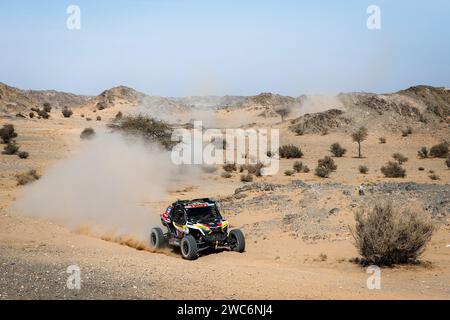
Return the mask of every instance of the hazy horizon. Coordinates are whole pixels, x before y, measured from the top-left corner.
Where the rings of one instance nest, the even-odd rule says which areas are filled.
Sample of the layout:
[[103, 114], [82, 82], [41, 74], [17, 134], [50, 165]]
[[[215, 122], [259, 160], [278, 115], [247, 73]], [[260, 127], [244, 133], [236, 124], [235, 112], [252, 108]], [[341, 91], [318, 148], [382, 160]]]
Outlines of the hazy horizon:
[[[350, 1], [342, 2], [326, 0], [319, 3], [309, 3], [302, 1], [186, 1], [174, 0], [88, 1], [22, 1], [0, 3], [0, 34], [5, 44], [0, 52], [0, 81], [23, 90], [54, 90], [92, 96], [112, 87], [124, 85], [153, 96], [175, 97], [198, 96], [249, 96], [264, 92], [269, 92], [296, 97], [305, 94], [335, 94], [341, 92], [362, 92], [387, 93], [422, 84], [440, 87], [450, 87], [450, 62], [449, 25], [450, 2], [443, 0], [426, 3], [419, 1]], [[81, 8], [81, 30], [70, 30], [66, 27], [67, 7], [73, 3]], [[381, 8], [381, 30], [369, 30], [366, 25], [368, 6], [374, 4]]]

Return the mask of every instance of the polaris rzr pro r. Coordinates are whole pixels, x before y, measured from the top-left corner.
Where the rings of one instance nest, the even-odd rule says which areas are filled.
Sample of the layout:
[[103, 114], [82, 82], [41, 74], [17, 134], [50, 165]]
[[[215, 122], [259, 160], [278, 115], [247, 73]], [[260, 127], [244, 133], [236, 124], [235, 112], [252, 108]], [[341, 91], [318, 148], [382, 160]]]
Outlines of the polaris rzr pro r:
[[238, 252], [243, 252], [245, 249], [245, 239], [243, 233], [238, 229], [228, 231], [228, 221], [224, 220], [220, 213], [216, 202], [206, 198], [202, 199], [186, 200], [176, 201], [161, 214], [161, 222], [168, 232], [164, 233], [161, 228], [152, 228], [150, 238], [150, 244], [153, 249], [157, 249], [162, 247], [166, 244], [180, 248], [183, 258], [190, 260], [196, 259], [201, 251], [210, 248], [215, 250], [219, 248], [226, 248]]

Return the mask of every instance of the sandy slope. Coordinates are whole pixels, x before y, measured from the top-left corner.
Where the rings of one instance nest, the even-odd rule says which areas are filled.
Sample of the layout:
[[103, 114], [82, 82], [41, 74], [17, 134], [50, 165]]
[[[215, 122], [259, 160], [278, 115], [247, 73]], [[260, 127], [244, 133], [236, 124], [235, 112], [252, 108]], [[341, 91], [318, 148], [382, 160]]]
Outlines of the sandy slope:
[[[450, 183], [450, 171], [445, 169], [442, 159], [418, 160], [415, 155], [420, 146], [437, 143], [440, 135], [413, 135], [407, 138], [387, 135], [388, 144], [378, 145], [378, 135], [372, 135], [364, 145], [364, 159], [353, 159], [356, 147], [348, 137], [336, 134], [295, 136], [283, 130], [282, 143], [291, 142], [301, 146], [305, 153], [304, 163], [313, 169], [318, 158], [325, 155], [330, 143], [340, 141], [349, 151], [348, 157], [336, 160], [339, 167], [328, 182], [339, 182], [351, 191], [351, 198], [343, 198], [340, 189], [318, 189], [316, 203], [311, 192], [300, 189], [266, 192], [250, 191], [242, 201], [224, 201], [227, 216], [233, 225], [243, 228], [247, 236], [247, 251], [242, 254], [223, 252], [206, 255], [195, 261], [184, 261], [177, 252], [169, 250], [159, 253], [141, 251], [70, 231], [63, 226], [22, 216], [9, 208], [20, 190], [15, 185], [14, 174], [29, 168], [38, 168], [43, 174], [48, 167], [76, 151], [80, 132], [86, 126], [103, 126], [104, 122], [88, 122], [78, 114], [85, 113], [95, 119], [95, 114], [88, 110], [79, 109], [71, 120], [56, 116], [51, 120], [12, 120], [20, 135], [18, 143], [31, 154], [30, 160], [22, 160], [1, 155], [0, 180], [0, 299], [66, 298], [87, 299], [96, 298], [205, 299], [209, 298], [240, 299], [260, 298], [265, 299], [340, 299], [344, 298], [367, 299], [450, 299], [450, 222], [448, 216], [441, 218], [438, 229], [423, 258], [425, 265], [382, 269], [382, 290], [369, 290], [366, 286], [367, 277], [366, 270], [350, 262], [356, 255], [347, 226], [352, 224], [354, 211], [349, 204], [361, 201], [353, 190], [360, 182], [386, 182], [379, 172], [380, 166], [389, 160], [391, 153], [400, 151], [411, 159], [406, 163], [408, 177], [402, 180], [429, 183], [428, 170], [434, 170], [440, 177], [437, 185]], [[180, 197], [185, 198], [209, 195], [225, 198], [242, 185], [237, 174], [229, 180], [222, 179], [219, 172], [202, 176], [203, 183], [193, 188], [176, 187], [160, 202], [144, 202], [147, 207], [162, 210], [168, 202]], [[279, 222], [303, 200], [307, 208], [299, 213], [308, 213], [310, 206], [342, 209], [338, 215], [320, 219], [306, 218], [297, 230], [287, 228]], [[311, 173], [287, 177], [283, 175], [283, 170], [292, 167], [293, 160], [282, 160], [280, 175], [257, 180], [273, 183], [286, 184], [297, 178], [310, 183], [323, 182]], [[82, 274], [82, 290], [74, 291], [66, 289], [66, 268], [73, 264], [80, 265]], [[367, 164], [371, 170], [368, 176], [358, 175], [356, 168], [361, 163]], [[114, 108], [102, 112], [103, 121], [112, 118], [118, 110]], [[266, 197], [274, 197], [272, 205], [265, 202]], [[425, 166], [426, 172], [418, 171], [417, 166]], [[242, 208], [236, 207], [239, 203], [249, 204]], [[226, 121], [228, 115], [221, 115], [221, 120]], [[230, 119], [240, 119], [235, 115], [229, 115]], [[313, 237], [319, 233], [324, 237]]]

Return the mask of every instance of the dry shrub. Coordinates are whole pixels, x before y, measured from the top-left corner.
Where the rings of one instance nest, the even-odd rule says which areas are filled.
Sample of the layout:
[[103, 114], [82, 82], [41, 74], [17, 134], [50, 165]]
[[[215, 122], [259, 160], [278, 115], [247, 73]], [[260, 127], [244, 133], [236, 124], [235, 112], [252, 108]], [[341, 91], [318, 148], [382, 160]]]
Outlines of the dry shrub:
[[83, 139], [92, 139], [95, 135], [95, 130], [92, 128], [85, 128], [80, 135], [80, 138]]
[[240, 176], [240, 180], [243, 182], [253, 182], [253, 175], [251, 174], [243, 174]]
[[444, 158], [448, 156], [449, 152], [449, 144], [446, 142], [442, 142], [442, 143], [432, 146], [429, 153], [432, 157]]
[[51, 103], [45, 102], [43, 105], [43, 109], [46, 113], [50, 113], [52, 109], [52, 108], [50, 104]]
[[222, 177], [227, 179], [232, 177], [232, 173], [230, 172], [226, 172], [226, 171], [222, 173], [221, 176]]
[[315, 174], [320, 177], [324, 178], [328, 178], [331, 173], [331, 170], [329, 168], [322, 166], [317, 166], [315, 170]]
[[386, 144], [386, 138], [384, 137], [379, 137], [379, 143], [382, 144]]
[[402, 135], [403, 137], [407, 137], [407, 136], [412, 134], [413, 131], [411, 127], [408, 126], [406, 129], [402, 130]]
[[302, 172], [302, 171], [304, 167], [302, 162], [300, 161], [295, 161], [293, 165], [293, 170], [298, 173]]
[[428, 147], [422, 147], [418, 152], [418, 154], [419, 158], [423, 159], [428, 158], [429, 152], [427, 148]]
[[295, 161], [293, 165], [293, 170], [298, 173], [304, 172], [302, 173], [308, 173], [310, 170], [307, 165], [305, 165], [300, 161]]
[[430, 179], [435, 181], [436, 180], [440, 180], [440, 177], [439, 176], [435, 174], [433, 174], [429, 175], [429, 177]]
[[288, 158], [286, 159], [295, 158], [301, 158], [303, 157], [303, 153], [300, 148], [291, 144], [287, 145], [284, 145], [279, 148], [279, 156], [282, 158]]
[[361, 165], [358, 167], [359, 172], [362, 174], [367, 174], [369, 170], [369, 168], [367, 166]]
[[115, 118], [113, 118], [117, 121], [119, 121], [123, 118], [123, 114], [120, 110], [115, 116]]
[[318, 162], [318, 166], [323, 166], [327, 168], [331, 171], [335, 171], [337, 168], [337, 166], [332, 158], [328, 156], [326, 156], [322, 159], [319, 159]]
[[248, 172], [249, 174], [253, 174], [258, 177], [262, 176], [261, 170], [264, 168], [264, 164], [263, 164], [260, 162], [259, 162], [255, 164], [248, 164], [240, 167], [242, 168]]
[[426, 169], [423, 167], [419, 167], [418, 169], [419, 171], [423, 171]]
[[222, 166], [222, 167], [224, 171], [229, 172], [237, 171], [237, 167], [235, 163], [227, 163]]
[[328, 156], [318, 160], [318, 165], [315, 170], [315, 174], [320, 177], [324, 178], [328, 178], [332, 171], [335, 171], [337, 168], [337, 166], [332, 158]]
[[400, 165], [403, 164], [403, 163], [408, 161], [408, 158], [403, 155], [399, 153], [394, 153], [392, 157], [397, 161]]
[[63, 115], [65, 118], [69, 118], [73, 115], [73, 111], [66, 106], [61, 110], [63, 111], [61, 111]]
[[4, 151], [1, 153], [7, 155], [12, 155], [16, 154], [19, 150], [19, 146], [17, 145], [15, 141], [11, 141], [7, 143], [8, 144], [4, 146]]
[[43, 110], [39, 110], [37, 113], [39, 117], [45, 119], [49, 119], [50, 117], [49, 113], [47, 112], [49, 111]]
[[336, 142], [337, 143], [333, 143], [330, 147], [330, 152], [336, 157], [341, 157], [345, 154], [347, 150], [344, 148], [342, 148], [340, 144]]
[[29, 153], [25, 151], [21, 151], [17, 153], [17, 154], [20, 159], [27, 159], [29, 157]]
[[434, 226], [430, 219], [422, 213], [416, 212], [409, 210], [400, 211], [393, 208], [391, 204], [385, 203], [377, 203], [371, 210], [367, 211], [361, 210], [355, 214], [356, 225], [352, 232], [355, 242], [356, 247], [363, 258], [362, 262], [367, 265], [372, 264], [380, 266], [415, 262], [423, 252], [432, 235], [434, 230]]
[[293, 176], [294, 175], [294, 171], [292, 170], [285, 170], [284, 173], [286, 176]]
[[169, 149], [174, 146], [177, 142], [171, 140], [172, 133], [172, 129], [170, 125], [162, 120], [158, 120], [153, 118], [146, 117], [142, 115], [138, 115], [136, 116], [129, 116], [123, 117], [119, 123], [114, 123], [109, 125], [110, 128], [120, 130], [128, 134], [137, 135], [144, 137], [146, 139], [159, 142], [163, 146], [167, 149]]
[[385, 166], [381, 167], [381, 172], [386, 176], [384, 177], [395, 178], [402, 178], [406, 176], [406, 171], [401, 165], [396, 162], [389, 161]]
[[39, 179], [40, 177], [39, 173], [38, 175], [35, 169], [30, 169], [30, 170], [24, 173], [18, 174], [17, 173], [16, 178], [18, 185], [25, 185], [29, 183], [33, 182]]
[[4, 124], [2, 128], [0, 130], [0, 138], [2, 139], [3, 143], [8, 143], [13, 139], [17, 137], [17, 133], [15, 131], [14, 125], [10, 124]]

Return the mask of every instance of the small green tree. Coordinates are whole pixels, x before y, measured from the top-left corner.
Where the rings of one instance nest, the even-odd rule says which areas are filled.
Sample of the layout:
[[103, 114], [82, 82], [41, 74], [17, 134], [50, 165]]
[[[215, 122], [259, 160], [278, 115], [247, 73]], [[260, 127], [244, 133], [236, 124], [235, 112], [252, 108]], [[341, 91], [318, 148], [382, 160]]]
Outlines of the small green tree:
[[360, 158], [362, 157], [361, 150], [361, 143], [365, 140], [366, 140], [368, 136], [368, 132], [367, 128], [363, 127], [360, 127], [359, 129], [351, 134], [352, 138], [354, 142], [358, 143], [358, 157]]
[[275, 108], [275, 112], [281, 117], [281, 121], [284, 121], [285, 117], [289, 115], [291, 111], [292, 110], [288, 107], [281, 107], [276, 109]]

